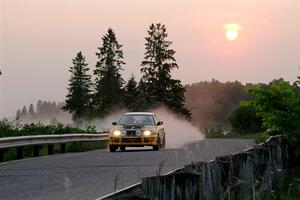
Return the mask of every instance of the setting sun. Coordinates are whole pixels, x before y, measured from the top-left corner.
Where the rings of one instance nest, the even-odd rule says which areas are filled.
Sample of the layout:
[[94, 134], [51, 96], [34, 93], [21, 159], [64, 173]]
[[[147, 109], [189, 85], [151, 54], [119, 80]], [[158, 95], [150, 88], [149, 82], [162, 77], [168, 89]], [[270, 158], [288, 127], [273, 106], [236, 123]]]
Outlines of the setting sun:
[[223, 27], [226, 31], [225, 30], [225, 35], [226, 39], [232, 41], [237, 39], [239, 35], [239, 30], [243, 29], [242, 28], [239, 24], [234, 23], [230, 23], [228, 24], [224, 24]]

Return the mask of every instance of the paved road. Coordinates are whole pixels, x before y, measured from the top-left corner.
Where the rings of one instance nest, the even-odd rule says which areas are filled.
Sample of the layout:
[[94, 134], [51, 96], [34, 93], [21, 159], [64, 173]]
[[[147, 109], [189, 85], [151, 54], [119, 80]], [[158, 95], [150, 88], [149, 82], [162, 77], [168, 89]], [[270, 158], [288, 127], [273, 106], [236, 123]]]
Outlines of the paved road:
[[[152, 176], [158, 173], [164, 173], [183, 166], [193, 161], [208, 161], [218, 156], [238, 152], [255, 145], [253, 140], [209, 139], [197, 142], [178, 149], [167, 149], [156, 152], [148, 150], [132, 149], [126, 152], [122, 152], [110, 153], [105, 150], [99, 150], [88, 152], [79, 153], [61, 154], [24, 160], [8, 162], [0, 165], [0, 200], [14, 200], [19, 199], [25, 200], [29, 199], [44, 200], [59, 200], [94, 199], [137, 182], [143, 177], [148, 176]], [[162, 171], [158, 170], [161, 165]]]

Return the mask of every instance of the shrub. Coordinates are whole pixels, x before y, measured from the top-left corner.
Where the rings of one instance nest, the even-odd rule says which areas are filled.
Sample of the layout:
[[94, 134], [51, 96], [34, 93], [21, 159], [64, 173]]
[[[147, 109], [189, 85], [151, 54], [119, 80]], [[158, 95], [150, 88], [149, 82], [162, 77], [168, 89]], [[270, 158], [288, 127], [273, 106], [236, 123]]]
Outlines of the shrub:
[[22, 124], [14, 124], [13, 122], [9, 122], [9, 121], [5, 119], [1, 121], [0, 122], [0, 137], [24, 136], [33, 135], [57, 134], [78, 133], [84, 133], [87, 131], [68, 125], [59, 124], [53, 125], [45, 125], [41, 123], [36, 123], [26, 124], [20, 125]]

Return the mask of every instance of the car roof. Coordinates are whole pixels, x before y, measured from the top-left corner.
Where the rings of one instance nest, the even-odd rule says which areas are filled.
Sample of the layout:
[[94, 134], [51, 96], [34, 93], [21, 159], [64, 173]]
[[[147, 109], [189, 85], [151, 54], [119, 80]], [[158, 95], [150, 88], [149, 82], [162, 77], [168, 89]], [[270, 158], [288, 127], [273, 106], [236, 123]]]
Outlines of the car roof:
[[154, 115], [154, 113], [148, 112], [127, 112], [129, 113], [125, 113], [125, 115]]

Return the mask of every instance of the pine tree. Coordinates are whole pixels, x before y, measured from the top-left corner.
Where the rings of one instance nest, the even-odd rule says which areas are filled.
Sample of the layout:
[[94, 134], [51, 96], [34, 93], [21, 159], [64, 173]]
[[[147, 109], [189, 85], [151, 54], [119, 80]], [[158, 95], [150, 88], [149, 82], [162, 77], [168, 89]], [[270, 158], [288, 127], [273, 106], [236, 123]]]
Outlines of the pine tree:
[[121, 76], [120, 71], [124, 69], [122, 67], [125, 63], [123, 59], [122, 45], [119, 44], [116, 38], [114, 31], [110, 28], [106, 34], [102, 38], [102, 47], [99, 47], [96, 53], [98, 60], [96, 64], [96, 69], [94, 70], [95, 80], [95, 92], [93, 96], [93, 105], [99, 116], [105, 114], [114, 106], [120, 105], [123, 100], [123, 92], [122, 88], [124, 81]]
[[149, 28], [145, 46], [146, 51], [142, 65], [141, 71], [143, 75], [142, 79], [144, 83], [146, 93], [144, 102], [152, 106], [156, 106], [161, 103], [165, 104], [171, 109], [187, 116], [190, 117], [190, 113], [184, 106], [184, 102], [185, 98], [184, 95], [185, 89], [181, 84], [180, 80], [172, 79], [171, 74], [171, 70], [178, 68], [175, 57], [174, 58], [175, 51], [169, 47], [173, 43], [167, 40], [167, 34], [165, 25], [159, 24], [151, 24]]
[[36, 107], [36, 113], [39, 115], [41, 115], [43, 110], [43, 104], [42, 100], [38, 100]]
[[16, 113], [16, 120], [19, 120], [21, 116], [21, 112], [19, 108]]
[[88, 110], [90, 104], [91, 88], [90, 90], [91, 82], [91, 77], [88, 73], [89, 69], [84, 57], [80, 51], [77, 55], [73, 60], [73, 66], [69, 68], [71, 69], [69, 71], [71, 74], [69, 81], [68, 93], [66, 97], [65, 103], [66, 103], [64, 107], [63, 106], [63, 110], [68, 111], [73, 114], [73, 118], [77, 123], [79, 118], [84, 116]]
[[139, 93], [137, 83], [133, 75], [131, 75], [130, 79], [128, 81], [126, 86], [125, 87], [124, 103], [127, 108], [131, 111], [135, 111], [138, 107], [138, 97]]
[[24, 105], [20, 114], [20, 116], [21, 118], [26, 116], [27, 114], [27, 107]]
[[35, 113], [34, 109], [33, 104], [30, 104], [29, 108], [28, 113], [31, 118], [34, 118], [35, 117]]

